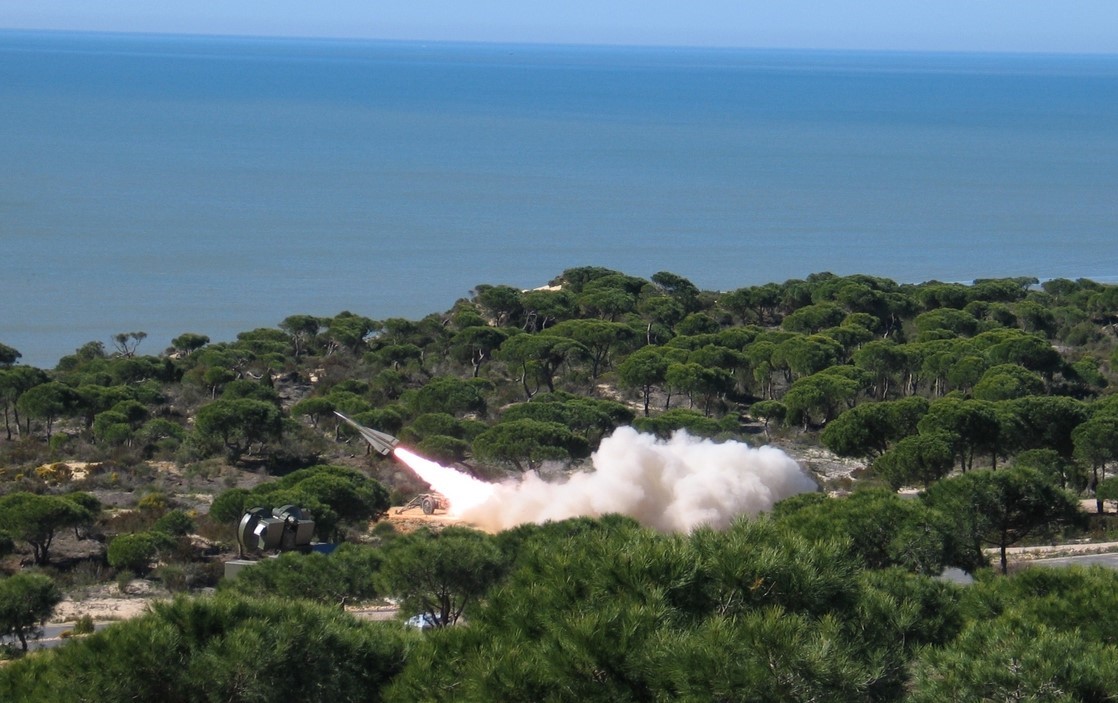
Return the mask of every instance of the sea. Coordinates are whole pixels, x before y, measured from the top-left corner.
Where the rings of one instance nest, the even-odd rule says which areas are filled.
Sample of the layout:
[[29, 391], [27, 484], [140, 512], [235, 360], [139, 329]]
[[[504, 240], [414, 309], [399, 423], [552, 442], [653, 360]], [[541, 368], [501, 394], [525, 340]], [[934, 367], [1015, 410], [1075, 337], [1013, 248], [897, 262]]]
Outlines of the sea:
[[139, 353], [160, 353], [178, 333], [197, 332], [220, 342], [295, 314], [417, 318], [447, 310], [479, 284], [542, 287], [568, 267], [595, 265], [643, 277], [669, 270], [708, 290], [727, 290], [821, 272], [873, 274], [904, 282], [1022, 276], [1118, 281], [1118, 56], [900, 53], [426, 43], [0, 31], [0, 342], [22, 351], [21, 363], [49, 368], [87, 341], [110, 343], [114, 333], [144, 331]]

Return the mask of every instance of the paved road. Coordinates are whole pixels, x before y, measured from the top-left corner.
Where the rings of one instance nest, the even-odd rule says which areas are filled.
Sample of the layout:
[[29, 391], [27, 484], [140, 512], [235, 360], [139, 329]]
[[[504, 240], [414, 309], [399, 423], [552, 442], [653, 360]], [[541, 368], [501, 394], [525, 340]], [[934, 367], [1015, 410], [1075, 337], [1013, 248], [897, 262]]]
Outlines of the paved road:
[[1062, 567], [1098, 565], [1118, 570], [1118, 553], [1109, 553], [1105, 554], [1099, 554], [1059, 557], [1031, 560], [1023, 564], [1027, 566]]
[[[65, 631], [73, 629], [73, 623], [60, 625], [56, 624], [49, 624], [44, 627], [42, 635], [39, 639], [29, 639], [28, 644], [29, 650], [33, 650], [57, 647], [67, 640], [61, 638], [61, 634]], [[19, 647], [18, 639], [11, 637], [0, 637], [0, 643], [9, 643]], [[95, 630], [100, 630], [112, 624], [111, 622], [94, 623]]]

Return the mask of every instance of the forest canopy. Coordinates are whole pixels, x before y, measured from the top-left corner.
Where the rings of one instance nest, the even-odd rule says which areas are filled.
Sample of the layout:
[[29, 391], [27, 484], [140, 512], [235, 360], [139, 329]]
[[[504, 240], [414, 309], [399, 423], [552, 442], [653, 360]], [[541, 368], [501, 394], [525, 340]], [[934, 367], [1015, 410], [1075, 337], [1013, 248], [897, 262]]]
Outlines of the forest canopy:
[[[6, 700], [256, 700], [295, 693], [310, 700], [764, 700], [768, 701], [1111, 700], [1118, 687], [1110, 570], [1012, 570], [1006, 556], [1013, 546], [1108, 537], [1118, 490], [1118, 287], [1085, 280], [1016, 278], [906, 284], [875, 276], [831, 274], [710, 292], [669, 271], [643, 278], [600, 267], [577, 267], [531, 292], [500, 283], [481, 284], [448, 310], [418, 319], [372, 319], [348, 310], [327, 318], [300, 313], [225, 341], [185, 331], [166, 350], [147, 354], [144, 332], [122, 332], [84, 345], [47, 370], [20, 364], [20, 351], [0, 343], [0, 557], [0, 633], [32, 633], [38, 620], [12, 606], [34, 584], [39, 617], [58, 600], [52, 584], [19, 573], [76, 584], [85, 570], [108, 569], [125, 585], [136, 575], [188, 593], [107, 631], [0, 668], [0, 695]], [[582, 469], [607, 436], [625, 425], [666, 440], [679, 431], [714, 441], [769, 445], [850, 469], [816, 476], [823, 490], [780, 501], [771, 515], [737, 520], [727, 529], [663, 535], [618, 514], [522, 526], [492, 536], [463, 527], [402, 536], [376, 520], [427, 487], [367, 446], [334, 412], [393, 435], [426, 456], [486, 480]], [[346, 543], [332, 556], [287, 554], [209, 597], [189, 593], [216, 584], [198, 533], [228, 551], [231, 526], [247, 508], [299, 503], [315, 514], [320, 539]], [[355, 620], [337, 607], [389, 597], [435, 632]], [[964, 589], [936, 579], [949, 566], [971, 571], [979, 580]], [[94, 545], [81, 563], [57, 546], [68, 539]]]

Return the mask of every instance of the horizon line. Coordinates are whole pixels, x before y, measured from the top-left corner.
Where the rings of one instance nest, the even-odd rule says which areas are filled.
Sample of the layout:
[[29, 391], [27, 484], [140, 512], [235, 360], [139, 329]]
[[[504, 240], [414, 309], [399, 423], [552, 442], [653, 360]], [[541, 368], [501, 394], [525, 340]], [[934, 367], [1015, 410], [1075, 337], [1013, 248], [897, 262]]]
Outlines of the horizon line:
[[76, 35], [127, 38], [208, 39], [212, 40], [347, 43], [492, 47], [618, 49], [624, 50], [707, 51], [727, 52], [731, 51], [788, 53], [793, 52], [861, 54], [1032, 57], [1088, 57], [1097, 58], [1118, 57], [1118, 51], [1060, 51], [1048, 50], [955, 48], [957, 49], [763, 45], [637, 43], [633, 42], [609, 43], [573, 40], [544, 42], [540, 41], [479, 39], [412, 38], [332, 35], [301, 35], [266, 33], [258, 34], [244, 34], [228, 32], [195, 33], [189, 32], [7, 27], [0, 27], [0, 34], [51, 35]]

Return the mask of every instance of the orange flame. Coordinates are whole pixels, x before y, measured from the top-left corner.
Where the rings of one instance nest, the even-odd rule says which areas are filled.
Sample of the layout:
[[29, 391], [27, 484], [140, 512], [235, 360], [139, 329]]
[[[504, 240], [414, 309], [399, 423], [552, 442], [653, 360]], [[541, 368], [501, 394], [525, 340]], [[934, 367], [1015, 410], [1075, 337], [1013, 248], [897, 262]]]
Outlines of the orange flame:
[[460, 516], [465, 512], [481, 504], [492, 496], [495, 486], [491, 484], [419, 456], [398, 445], [394, 451], [395, 456], [413, 470], [422, 479], [430, 484], [432, 488], [445, 496], [450, 503], [449, 512], [452, 516]]

